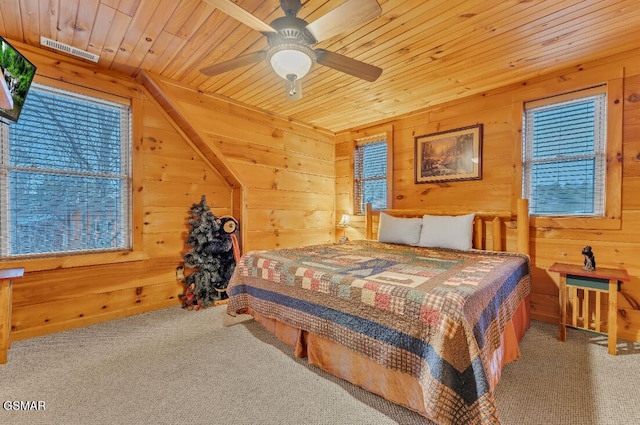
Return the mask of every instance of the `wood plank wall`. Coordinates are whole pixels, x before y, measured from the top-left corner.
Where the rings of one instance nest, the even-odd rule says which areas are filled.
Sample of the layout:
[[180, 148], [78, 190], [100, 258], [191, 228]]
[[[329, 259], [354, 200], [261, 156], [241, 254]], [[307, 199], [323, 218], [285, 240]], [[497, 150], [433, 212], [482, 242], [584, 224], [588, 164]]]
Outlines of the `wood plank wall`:
[[26, 268], [25, 277], [15, 284], [13, 294], [12, 341], [179, 304], [178, 295], [183, 292], [183, 286], [175, 279], [175, 269], [182, 261], [188, 229], [187, 219], [191, 205], [200, 201], [202, 194], [206, 195], [214, 213], [220, 215], [232, 214], [232, 189], [207, 160], [176, 128], [165, 112], [159, 108], [131, 78], [112, 73], [105, 73], [80, 62], [62, 60], [60, 56], [13, 42], [38, 67], [37, 80], [43, 83], [68, 82], [80, 89], [84, 87], [135, 98], [133, 126], [140, 139], [134, 140], [134, 169], [138, 170], [139, 178], [134, 182], [137, 202], [134, 215], [139, 215], [139, 251], [129, 260], [102, 260], [100, 265], [92, 265], [94, 256], [61, 257], [49, 260], [1, 261], [0, 268], [12, 264], [21, 264]]
[[[538, 228], [531, 228], [531, 252], [533, 267], [532, 315], [534, 319], [556, 323], [558, 316], [558, 276], [546, 270], [556, 261], [582, 264], [581, 248], [588, 244], [592, 245], [599, 266], [627, 269], [633, 280], [622, 288], [625, 295], [640, 303], [640, 195], [640, 127], [640, 56], [637, 50], [592, 62], [489, 92], [433, 107], [371, 126], [392, 125], [394, 130], [393, 208], [428, 208], [432, 206], [450, 205], [453, 211], [466, 211], [475, 209], [515, 211], [515, 200], [521, 196], [520, 161], [522, 102], [596, 85], [624, 75], [622, 214], [621, 228], [614, 230], [589, 230]], [[480, 181], [455, 182], [436, 184], [414, 184], [414, 136], [472, 125], [477, 123], [484, 123], [483, 162], [483, 175]], [[336, 150], [336, 215], [353, 212], [350, 197], [353, 179], [351, 161], [351, 138], [365, 127], [337, 134]], [[619, 337], [640, 342], [640, 312], [623, 296], [619, 294], [619, 308], [625, 311], [626, 317], [619, 315]], [[346, 235], [352, 238], [363, 237], [362, 218], [354, 217]]]
[[270, 115], [264, 111], [252, 110], [219, 99], [173, 81], [156, 75], [148, 75], [162, 92], [166, 103], [182, 117], [186, 119], [199, 136], [223, 155], [229, 166], [242, 183], [244, 190], [244, 251], [334, 242], [335, 238], [335, 146], [333, 133]]
[[[12, 341], [178, 304], [183, 287], [175, 278], [175, 268], [181, 264], [188, 227], [187, 221], [189, 209], [204, 193], [215, 215], [243, 216], [242, 239], [244, 251], [330, 242], [335, 240], [335, 146], [333, 133], [226, 102], [153, 75], [145, 76], [163, 91], [159, 94], [131, 78], [12, 41], [38, 68], [37, 74], [41, 82], [63, 82], [135, 99], [134, 126], [141, 138], [134, 142], [134, 168], [140, 171], [133, 191], [137, 193], [140, 221], [140, 250], [125, 261], [120, 258], [103, 260], [95, 266], [92, 257], [0, 262], [0, 267], [21, 266], [26, 268], [25, 277], [14, 285], [12, 325]], [[189, 134], [171, 115], [188, 119]], [[221, 160], [225, 170], [216, 169]], [[224, 156], [211, 158], [211, 153]], [[203, 140], [208, 146], [199, 145]]]

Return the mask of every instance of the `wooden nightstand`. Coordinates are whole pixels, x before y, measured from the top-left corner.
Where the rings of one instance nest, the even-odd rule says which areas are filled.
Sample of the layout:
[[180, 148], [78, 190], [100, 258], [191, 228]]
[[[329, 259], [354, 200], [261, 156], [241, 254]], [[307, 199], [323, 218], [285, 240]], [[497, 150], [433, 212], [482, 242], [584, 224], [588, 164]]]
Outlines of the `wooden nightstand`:
[[[577, 328], [590, 331], [608, 334], [608, 352], [616, 356], [617, 326], [617, 293], [622, 282], [629, 282], [630, 278], [626, 270], [605, 268], [599, 267], [593, 271], [583, 270], [582, 265], [555, 263], [548, 270], [559, 273], [560, 277], [559, 294], [559, 341], [566, 341], [566, 326]], [[603, 331], [602, 322], [603, 316], [602, 311], [601, 296], [604, 292], [608, 298], [607, 331]], [[572, 314], [570, 323], [567, 322], [567, 307], [571, 301]], [[583, 294], [580, 300], [579, 294]]]

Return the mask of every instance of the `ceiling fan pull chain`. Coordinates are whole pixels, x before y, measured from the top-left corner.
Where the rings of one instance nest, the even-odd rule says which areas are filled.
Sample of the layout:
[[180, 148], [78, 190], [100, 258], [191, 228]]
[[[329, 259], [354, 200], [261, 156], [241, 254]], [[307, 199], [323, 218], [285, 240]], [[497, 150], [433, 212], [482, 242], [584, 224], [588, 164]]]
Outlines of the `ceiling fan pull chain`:
[[295, 82], [297, 78], [298, 77], [294, 74], [287, 74], [286, 79], [290, 82], [289, 91], [289, 96], [295, 96], [296, 94], [296, 86]]

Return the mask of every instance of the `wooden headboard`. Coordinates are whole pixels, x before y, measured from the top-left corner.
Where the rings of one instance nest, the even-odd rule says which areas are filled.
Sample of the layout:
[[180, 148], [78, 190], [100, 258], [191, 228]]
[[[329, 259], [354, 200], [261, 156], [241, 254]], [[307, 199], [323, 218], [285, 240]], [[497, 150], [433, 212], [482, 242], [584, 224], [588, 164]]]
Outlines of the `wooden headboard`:
[[[506, 251], [506, 242], [503, 236], [503, 228], [516, 228], [516, 252], [529, 255], [529, 224], [528, 199], [517, 199], [517, 213], [515, 218], [511, 211], [497, 211], [491, 212], [481, 211], [475, 212], [473, 235], [473, 248], [478, 249], [486, 249], [488, 239], [492, 241], [491, 248], [495, 251]], [[377, 235], [380, 212], [397, 217], [421, 217], [426, 214], [435, 215], [454, 215], [450, 212], [429, 210], [429, 211], [414, 209], [403, 210], [399, 209], [393, 209], [373, 211], [371, 205], [367, 203], [365, 215], [366, 239], [376, 239]]]

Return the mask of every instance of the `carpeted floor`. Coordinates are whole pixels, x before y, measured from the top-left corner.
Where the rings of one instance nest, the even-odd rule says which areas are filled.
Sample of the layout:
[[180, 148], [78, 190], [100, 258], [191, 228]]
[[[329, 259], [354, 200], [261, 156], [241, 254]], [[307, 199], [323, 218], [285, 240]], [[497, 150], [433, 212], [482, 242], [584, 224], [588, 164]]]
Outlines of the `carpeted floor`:
[[[0, 424], [83, 424], [292, 424], [324, 425], [377, 424], [430, 424], [425, 418], [334, 377], [291, 357], [289, 349], [247, 317], [230, 318], [222, 306], [199, 311], [186, 311], [177, 307], [14, 343], [10, 351], [8, 364], [0, 366]], [[640, 424], [640, 406], [637, 387], [640, 380], [640, 344], [619, 342], [619, 356], [607, 355], [606, 338], [579, 331], [569, 331], [566, 344], [556, 341], [557, 326], [534, 322], [522, 343], [522, 358], [506, 367], [496, 393], [502, 425], [550, 424], [577, 425]], [[44, 401], [45, 410], [17, 411], [7, 410], [7, 401]]]

